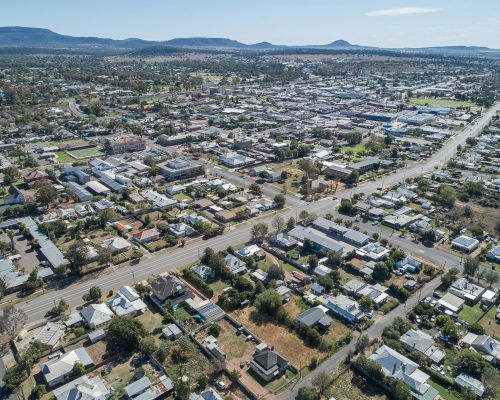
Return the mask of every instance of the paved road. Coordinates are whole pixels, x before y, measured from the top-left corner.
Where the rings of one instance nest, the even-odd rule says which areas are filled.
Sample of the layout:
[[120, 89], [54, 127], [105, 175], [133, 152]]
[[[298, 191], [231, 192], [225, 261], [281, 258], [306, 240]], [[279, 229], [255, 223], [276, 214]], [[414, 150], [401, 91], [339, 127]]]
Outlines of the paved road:
[[69, 109], [72, 114], [72, 115], [83, 118], [87, 116], [83, 112], [82, 113], [78, 105], [75, 101], [74, 99], [70, 99], [68, 103], [68, 105]]
[[[29, 321], [36, 321], [42, 318], [45, 314], [59, 299], [64, 298], [72, 307], [81, 304], [81, 297], [91, 286], [98, 285], [105, 293], [109, 290], [115, 290], [124, 285], [133, 283], [147, 278], [154, 274], [176, 269], [184, 265], [195, 262], [206, 246], [219, 250], [247, 241], [250, 237], [251, 228], [255, 221], [250, 221], [228, 229], [223, 235], [207, 240], [190, 243], [183, 248], [178, 248], [172, 251], [155, 255], [148, 259], [143, 260], [137, 265], [127, 265], [111, 272], [93, 276], [87, 276], [78, 282], [54, 291], [50, 291], [29, 301], [18, 304], [18, 307], [27, 313]], [[433, 170], [434, 166], [438, 166], [450, 158], [454, 153], [458, 144], [463, 144], [467, 137], [475, 135], [481, 130], [500, 107], [500, 102], [481, 117], [479, 121], [463, 130], [459, 135], [449, 141], [424, 164], [414, 163], [407, 168], [382, 178], [376, 181], [367, 181], [354, 188], [347, 189], [337, 195], [345, 197], [349, 197], [356, 193], [371, 193], [382, 184], [388, 186], [401, 182], [406, 178], [416, 176]], [[283, 217], [297, 216], [302, 209], [320, 214], [333, 211], [340, 200], [324, 199], [320, 201], [307, 203], [289, 194], [288, 198], [293, 197], [289, 202], [296, 207], [281, 212]], [[273, 215], [259, 220], [263, 222], [271, 222]], [[264, 185], [265, 191], [270, 194], [273, 189]], [[421, 258], [425, 259], [428, 253], [427, 248]], [[451, 257], [447, 252], [443, 257]]]

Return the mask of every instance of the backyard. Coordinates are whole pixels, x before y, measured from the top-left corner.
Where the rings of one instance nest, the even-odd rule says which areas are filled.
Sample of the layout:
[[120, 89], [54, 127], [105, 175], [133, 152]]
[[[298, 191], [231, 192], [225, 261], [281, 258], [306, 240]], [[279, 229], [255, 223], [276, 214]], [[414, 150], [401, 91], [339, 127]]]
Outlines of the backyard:
[[485, 329], [486, 333], [491, 336], [497, 340], [500, 340], [500, 324], [496, 320], [496, 307], [493, 305], [487, 313], [479, 322], [481, 326]]
[[458, 314], [461, 319], [462, 317], [462, 319], [470, 324], [476, 323], [481, 317], [483, 315], [483, 311], [482, 311], [479, 303], [471, 307], [470, 305], [464, 304], [462, 311]]

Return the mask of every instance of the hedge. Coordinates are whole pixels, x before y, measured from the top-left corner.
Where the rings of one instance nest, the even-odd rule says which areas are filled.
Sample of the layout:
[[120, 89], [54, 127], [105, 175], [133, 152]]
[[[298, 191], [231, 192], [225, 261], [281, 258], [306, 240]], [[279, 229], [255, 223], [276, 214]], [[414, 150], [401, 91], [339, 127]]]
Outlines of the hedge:
[[200, 290], [208, 297], [212, 297], [214, 294], [213, 290], [208, 284], [195, 274], [189, 269], [185, 269], [183, 272], [183, 277], [186, 279]]

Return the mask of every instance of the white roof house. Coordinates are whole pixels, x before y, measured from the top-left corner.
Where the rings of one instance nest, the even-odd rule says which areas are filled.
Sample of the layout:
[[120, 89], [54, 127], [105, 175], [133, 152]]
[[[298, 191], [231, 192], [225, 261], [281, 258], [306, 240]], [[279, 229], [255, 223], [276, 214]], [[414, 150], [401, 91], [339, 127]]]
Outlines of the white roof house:
[[86, 367], [92, 365], [93, 361], [84, 348], [78, 348], [62, 355], [58, 358], [50, 360], [41, 366], [41, 372], [48, 386], [53, 386], [62, 382], [72, 373], [73, 366], [77, 363], [80, 363]]
[[455, 378], [455, 382], [459, 387], [464, 388], [468, 388], [472, 390], [478, 397], [482, 397], [486, 391], [486, 386], [480, 381], [466, 374], [462, 373]]
[[92, 304], [80, 310], [80, 313], [85, 321], [91, 328], [95, 328], [103, 326], [107, 324], [111, 319], [114, 315], [113, 311], [104, 303], [98, 304]]
[[488, 335], [479, 335], [472, 333], [468, 333], [461, 339], [461, 344], [467, 347], [469, 347], [481, 354], [489, 361], [495, 364], [500, 361], [500, 342]]
[[137, 293], [129, 286], [122, 286], [113, 298], [107, 303], [112, 310], [119, 316], [128, 315], [134, 315], [139, 314], [143, 312], [147, 309], [146, 305]]
[[469, 281], [465, 278], [459, 278], [450, 287], [449, 291], [455, 295], [465, 300], [468, 300], [472, 302], [476, 302], [480, 299], [482, 295], [486, 290], [486, 289]]
[[97, 376], [91, 378], [86, 375], [84, 375], [54, 390], [53, 394], [56, 400], [105, 400], [110, 396], [110, 391], [99, 377]]
[[430, 335], [420, 330], [409, 329], [402, 337], [401, 335], [400, 341], [409, 352], [417, 351], [423, 354], [430, 360], [436, 363], [440, 363], [445, 357], [445, 352], [441, 349], [436, 346], [433, 338]]
[[426, 396], [429, 390], [434, 391], [438, 394], [436, 390], [427, 383], [429, 376], [419, 369], [419, 365], [386, 345], [383, 345], [375, 352], [369, 358], [381, 366], [383, 373], [390, 379], [399, 379], [409, 385], [412, 391], [421, 396], [425, 394], [427, 399], [428, 398], [434, 399], [437, 396]]
[[130, 242], [129, 242], [125, 239], [121, 237], [115, 237], [106, 240], [102, 243], [102, 247], [109, 249], [114, 254], [127, 251], [131, 246]]

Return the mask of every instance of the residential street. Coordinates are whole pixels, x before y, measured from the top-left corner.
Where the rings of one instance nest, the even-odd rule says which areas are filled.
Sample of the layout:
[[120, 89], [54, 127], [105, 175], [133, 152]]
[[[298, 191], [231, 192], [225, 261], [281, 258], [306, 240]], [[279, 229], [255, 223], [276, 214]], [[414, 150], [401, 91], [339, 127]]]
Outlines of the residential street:
[[[171, 251], [154, 255], [148, 259], [143, 259], [138, 265], [127, 265], [109, 273], [104, 272], [95, 276], [87, 276], [78, 282], [54, 291], [50, 291], [31, 300], [19, 304], [18, 307], [26, 312], [30, 322], [40, 320], [62, 297], [73, 307], [80, 304], [82, 295], [93, 286], [98, 285], [104, 293], [110, 290], [115, 290], [122, 286], [143, 280], [154, 274], [174, 270], [190, 263], [194, 263], [206, 247], [211, 247], [217, 250], [222, 250], [231, 245], [238, 245], [250, 239], [251, 226], [257, 222], [253, 220], [228, 229], [223, 235], [206, 240], [197, 241]], [[347, 189], [336, 194], [339, 198], [334, 201], [327, 199], [308, 203], [294, 197], [296, 206], [292, 209], [288, 209], [279, 214], [286, 218], [292, 216], [296, 217], [302, 209], [319, 214], [333, 212], [340, 201], [340, 197], [348, 198], [357, 193], [371, 193], [382, 184], [386, 186], [391, 186], [408, 178], [432, 171], [434, 167], [447, 161], [456, 151], [457, 145], [465, 143], [466, 138], [478, 134], [500, 107], [498, 102], [475, 122], [449, 141], [424, 164], [415, 163], [407, 168], [374, 181], [366, 181], [353, 188]], [[459, 266], [459, 258], [448, 253], [418, 245], [406, 239], [402, 239], [393, 236], [391, 240], [395, 244], [427, 261], [448, 267]], [[257, 221], [270, 223], [275, 216], [271, 215]], [[268, 193], [274, 193], [275, 189], [264, 186]], [[230, 172], [225, 172], [225, 177], [229, 176]]]

